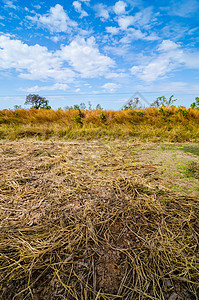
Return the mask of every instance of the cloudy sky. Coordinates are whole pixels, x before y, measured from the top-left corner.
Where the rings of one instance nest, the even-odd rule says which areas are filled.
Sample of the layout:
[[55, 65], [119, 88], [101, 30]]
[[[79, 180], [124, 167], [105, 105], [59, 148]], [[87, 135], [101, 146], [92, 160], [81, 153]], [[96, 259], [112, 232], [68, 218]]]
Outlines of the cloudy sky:
[[105, 109], [119, 109], [138, 90], [150, 103], [158, 97], [164, 95], [168, 97], [173, 94], [179, 99], [176, 105], [184, 105], [188, 107], [199, 93], [199, 0], [121, 0], [117, 1], [107, 0], [82, 0], [76, 1], [50, 0], [41, 2], [36, 0], [29, 1], [15, 0], [0, 0], [0, 109], [11, 108], [16, 104], [23, 106], [26, 95], [34, 93], [44, 96], [49, 100], [51, 107], [56, 108], [90, 101], [94, 107], [99, 102]]

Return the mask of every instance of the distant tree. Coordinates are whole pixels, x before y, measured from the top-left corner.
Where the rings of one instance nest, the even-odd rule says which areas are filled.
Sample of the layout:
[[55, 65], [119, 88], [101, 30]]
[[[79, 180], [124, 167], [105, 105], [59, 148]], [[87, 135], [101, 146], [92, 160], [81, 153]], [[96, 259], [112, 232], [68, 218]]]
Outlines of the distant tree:
[[171, 106], [176, 100], [177, 102], [177, 99], [173, 99], [174, 95], [171, 95], [169, 99], [165, 99], [167, 98], [165, 96], [161, 96], [156, 99], [151, 105], [152, 106], [157, 106], [155, 107], [164, 106]]
[[191, 104], [191, 108], [194, 108], [199, 109], [199, 97], [196, 97], [195, 100], [196, 101]]
[[96, 106], [96, 110], [103, 110], [103, 109], [100, 104], [97, 104]]
[[90, 101], [88, 101], [88, 106], [89, 110], [92, 110], [92, 105]]
[[14, 105], [14, 109], [21, 109], [21, 105]]
[[139, 104], [140, 104], [140, 100], [139, 97], [135, 97], [134, 99], [130, 99], [126, 105], [124, 105], [123, 110], [133, 109], [138, 108]]
[[79, 107], [80, 105], [80, 109], [85, 110], [86, 110], [86, 106], [85, 103], [80, 103]]
[[50, 107], [48, 104], [49, 101], [44, 97], [42, 97], [36, 94], [29, 94], [26, 98], [25, 105], [32, 105], [32, 108], [39, 109], [51, 109], [51, 105]]
[[73, 109], [78, 110], [80, 109], [80, 106], [76, 104], [73, 106]]

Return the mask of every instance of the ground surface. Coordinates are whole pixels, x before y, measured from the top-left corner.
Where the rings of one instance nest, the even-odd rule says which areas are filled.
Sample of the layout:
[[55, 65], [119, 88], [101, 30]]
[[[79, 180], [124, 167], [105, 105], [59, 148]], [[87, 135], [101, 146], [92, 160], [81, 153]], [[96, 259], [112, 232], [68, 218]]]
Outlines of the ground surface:
[[1, 241], [0, 252], [0, 299], [78, 299], [197, 299], [199, 283], [199, 257], [198, 248], [199, 226], [199, 165], [198, 146], [193, 144], [144, 143], [120, 140], [114, 141], [99, 140], [93, 141], [61, 141], [55, 140], [41, 141], [40, 140], [0, 141], [0, 237]]

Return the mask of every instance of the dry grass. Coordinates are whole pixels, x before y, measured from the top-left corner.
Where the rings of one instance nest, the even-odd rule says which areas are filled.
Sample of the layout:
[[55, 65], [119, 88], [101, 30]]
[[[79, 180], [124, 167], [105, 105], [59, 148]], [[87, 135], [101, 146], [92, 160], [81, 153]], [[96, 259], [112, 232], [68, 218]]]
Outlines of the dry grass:
[[86, 111], [70, 110], [66, 111], [60, 110], [56, 111], [50, 110], [38, 110], [34, 109], [26, 110], [22, 109], [18, 110], [6, 110], [0, 111], [0, 138], [13, 139], [11, 140], [27, 137], [37, 137], [43, 139], [47, 139], [53, 136], [70, 139], [83, 138], [90, 139], [102, 137], [115, 138], [139, 137], [140, 140], [150, 139], [154, 141], [162, 140], [179, 142], [188, 141], [199, 141], [199, 110], [195, 109], [189, 109], [172, 107], [163, 109], [150, 107], [146, 109], [141, 109], [117, 111], [103, 111], [99, 110], [91, 111]]
[[144, 172], [135, 161], [138, 154], [136, 149], [137, 145], [127, 141], [105, 142], [101, 141], [85, 142], [76, 142], [23, 140], [17, 142], [1, 141], [0, 193], [0, 299], [7, 299], [125, 299], [199, 299], [199, 251], [198, 247], [199, 229], [199, 212], [198, 197], [171, 192], [154, 185], [159, 175], [156, 165], [152, 163], [145, 166]]

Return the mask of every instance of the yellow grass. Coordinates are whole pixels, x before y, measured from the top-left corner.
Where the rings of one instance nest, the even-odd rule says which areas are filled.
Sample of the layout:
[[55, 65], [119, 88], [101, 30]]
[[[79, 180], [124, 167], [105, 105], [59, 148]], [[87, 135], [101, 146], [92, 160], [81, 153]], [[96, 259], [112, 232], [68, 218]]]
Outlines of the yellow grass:
[[154, 140], [177, 141], [198, 141], [199, 137], [199, 110], [195, 109], [190, 109], [171, 107], [170, 108], [164, 107], [163, 109], [152, 107], [145, 109], [141, 109], [117, 111], [103, 111], [99, 110], [91, 111], [82, 111], [81, 113], [77, 110], [69, 110], [65, 111], [61, 110], [56, 111], [52, 110], [38, 110], [34, 109], [26, 110], [22, 109], [18, 110], [6, 110], [0, 111], [0, 138], [18, 139], [18, 138], [34, 136], [45, 139], [54, 136], [61, 138], [73, 139], [78, 137], [83, 138], [90, 139], [102, 137], [113, 138], [119, 137], [122, 138], [131, 137], [143, 140], [150, 139]]

